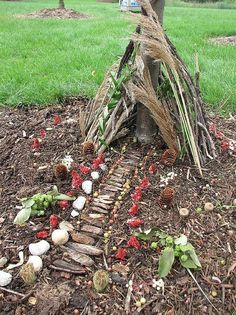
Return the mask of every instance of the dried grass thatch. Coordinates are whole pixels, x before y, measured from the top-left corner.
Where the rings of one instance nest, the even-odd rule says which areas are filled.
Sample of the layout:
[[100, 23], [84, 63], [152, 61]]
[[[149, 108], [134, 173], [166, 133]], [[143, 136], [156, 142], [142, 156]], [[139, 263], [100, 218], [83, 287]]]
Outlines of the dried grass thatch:
[[[203, 106], [198, 86], [194, 83], [183, 62], [177, 53], [175, 48], [165, 34], [159, 22], [156, 14], [147, 0], [139, 0], [144, 13], [140, 18], [139, 24], [121, 60], [107, 74], [99, 90], [87, 113], [82, 115], [81, 121], [86, 121], [82, 126], [85, 135], [85, 141], [92, 141], [95, 145], [98, 152], [104, 151], [110, 143], [127, 132], [127, 124], [135, 112], [135, 104], [139, 102], [146, 106], [149, 110], [160, 130], [162, 136], [167, 145], [183, 154], [187, 153], [192, 157], [200, 172], [202, 166], [208, 157], [212, 158], [216, 157], [214, 145], [207, 129]], [[145, 63], [144, 55], [148, 56], [155, 62], [160, 64], [159, 88], [157, 94], [153, 89], [148, 69]], [[168, 94], [164, 89], [168, 85]]]
[[130, 82], [129, 86], [130, 92], [131, 90], [134, 95], [136, 101], [141, 103], [149, 109], [152, 116], [159, 128], [164, 141], [165, 141], [169, 148], [175, 149], [177, 152], [179, 149], [178, 141], [177, 139], [177, 135], [174, 129], [173, 121], [172, 120], [169, 111], [166, 107], [157, 97], [152, 85], [151, 78], [148, 69], [144, 64], [142, 56], [136, 56], [136, 63], [137, 67], [136, 82], [134, 83]]

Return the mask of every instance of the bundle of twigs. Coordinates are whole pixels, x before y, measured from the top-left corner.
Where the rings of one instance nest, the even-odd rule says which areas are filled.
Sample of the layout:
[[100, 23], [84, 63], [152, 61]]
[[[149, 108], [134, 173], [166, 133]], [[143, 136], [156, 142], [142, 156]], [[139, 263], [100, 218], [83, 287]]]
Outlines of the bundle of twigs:
[[[81, 112], [81, 130], [85, 137], [84, 141], [93, 141], [99, 153], [104, 151], [109, 144], [117, 138], [126, 134], [128, 130], [125, 126], [135, 112], [135, 104], [139, 102], [146, 106], [150, 111], [166, 144], [182, 154], [188, 153], [192, 158], [200, 171], [207, 158], [212, 158], [216, 156], [214, 145], [207, 128], [205, 116], [203, 110], [203, 105], [198, 86], [193, 81], [185, 65], [177, 53], [175, 48], [165, 34], [159, 22], [156, 14], [147, 0], [140, 0], [144, 14], [141, 16], [139, 24], [122, 58], [107, 74], [95, 98], [89, 107], [87, 113]], [[158, 92], [153, 90], [149, 72], [144, 60], [144, 55], [151, 57], [154, 61], [159, 62], [161, 67]]]

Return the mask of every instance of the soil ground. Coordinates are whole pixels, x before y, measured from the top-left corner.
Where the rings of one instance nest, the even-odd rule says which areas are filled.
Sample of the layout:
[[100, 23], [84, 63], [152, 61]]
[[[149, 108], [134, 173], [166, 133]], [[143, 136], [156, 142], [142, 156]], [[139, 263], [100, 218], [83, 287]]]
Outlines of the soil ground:
[[67, 19], [82, 19], [89, 18], [84, 14], [80, 13], [71, 9], [66, 9], [56, 8], [48, 9], [46, 8], [39, 11], [27, 14], [23, 14], [17, 15], [18, 17], [27, 18], [48, 18]]
[[[4, 291], [0, 288], [0, 315], [27, 314], [125, 314], [124, 307], [127, 294], [128, 280], [133, 279], [133, 291], [131, 297], [129, 314], [197, 315], [208, 314], [235, 315], [236, 296], [235, 257], [235, 228], [236, 208], [231, 205], [236, 196], [235, 181], [236, 158], [225, 151], [219, 153], [217, 160], [209, 161], [205, 166], [203, 179], [189, 161], [179, 161], [172, 167], [163, 167], [158, 162], [164, 149], [161, 139], [153, 143], [154, 153], [147, 161], [146, 166], [139, 170], [138, 177], [143, 177], [145, 173], [149, 178], [151, 185], [144, 193], [141, 203], [139, 218], [144, 220], [144, 228], [158, 227], [174, 237], [184, 233], [195, 248], [202, 265], [202, 271], [194, 272], [197, 282], [209, 298], [215, 308], [206, 300], [195, 283], [186, 270], [176, 263], [169, 276], [165, 280], [165, 292], [161, 292], [152, 287], [152, 279], [158, 279], [157, 267], [160, 250], [153, 251], [144, 242], [140, 250], [128, 248], [128, 257], [120, 266], [120, 272], [110, 272], [110, 283], [104, 294], [95, 293], [91, 282], [94, 271], [105, 266], [103, 259], [97, 262], [96, 266], [87, 270], [86, 275], [74, 275], [70, 273], [52, 270], [48, 267], [54, 260], [63, 256], [63, 249], [53, 247], [43, 258], [44, 265], [35, 285], [30, 287], [23, 283], [18, 274], [20, 268], [12, 269], [13, 280], [7, 288], [24, 296]], [[51, 189], [53, 185], [58, 185], [59, 191], [65, 193], [72, 189], [70, 179], [62, 181], [55, 178], [52, 167], [69, 152], [72, 156], [75, 162], [80, 164], [84, 159], [81, 150], [81, 137], [78, 126], [79, 107], [87, 103], [86, 99], [67, 99], [66, 104], [42, 108], [35, 107], [11, 109], [2, 109], [0, 113], [0, 237], [0, 257], [7, 257], [9, 263], [19, 262], [18, 251], [23, 250], [27, 261], [29, 243], [37, 241], [35, 235], [37, 230], [48, 229], [48, 216], [33, 219], [21, 229], [12, 223], [17, 211], [16, 206], [20, 204], [19, 198], [30, 196], [37, 192], [45, 192]], [[126, 246], [126, 242], [133, 233], [126, 223], [130, 217], [128, 211], [132, 203], [130, 196], [126, 196], [113, 227], [105, 259], [109, 268], [113, 268], [118, 262], [112, 247]], [[171, 170], [177, 175], [169, 184], [177, 191], [172, 207], [168, 209], [160, 208], [158, 201], [161, 190], [160, 176], [166, 177]], [[138, 151], [144, 157], [150, 148], [133, 142], [133, 134], [113, 145], [116, 150], [105, 154], [112, 159], [108, 163], [108, 170], [119, 156], [118, 152], [124, 143], [128, 143], [128, 150]], [[235, 118], [228, 119], [212, 118], [222, 132], [231, 138], [236, 139]], [[47, 134], [38, 151], [34, 152], [31, 147], [34, 137], [40, 137], [40, 129], [46, 129]], [[71, 209], [63, 210], [55, 209], [55, 213], [62, 219], [69, 220], [75, 227], [77, 220], [70, 218]], [[134, 303], [142, 296], [147, 300], [139, 314]], [[204, 207], [204, 202], [212, 202], [216, 207], [210, 212], [195, 210]], [[187, 207], [190, 211], [189, 217], [180, 218], [178, 211], [179, 207]], [[157, 163], [158, 170], [157, 175], [149, 175], [147, 170], [151, 163]], [[60, 115], [61, 122], [55, 126], [52, 119], [56, 115]], [[139, 183], [137, 178], [133, 188]]]
[[227, 36], [229, 37], [225, 36], [227, 37], [220, 37], [212, 38], [209, 40], [213, 43], [223, 45], [236, 45], [236, 36]]

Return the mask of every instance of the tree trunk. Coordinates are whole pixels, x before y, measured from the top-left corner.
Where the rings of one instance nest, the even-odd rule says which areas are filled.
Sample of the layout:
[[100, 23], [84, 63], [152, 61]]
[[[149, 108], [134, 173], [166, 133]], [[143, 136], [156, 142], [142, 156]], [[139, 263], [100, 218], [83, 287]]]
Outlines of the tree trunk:
[[[156, 133], [156, 125], [150, 114], [150, 112], [144, 105], [139, 103], [138, 105], [137, 103], [137, 110], [136, 131], [136, 135], [139, 141], [145, 143], [151, 143], [153, 140], [153, 138]], [[155, 62], [154, 64], [153, 60], [149, 57], [145, 55], [145, 61], [149, 69], [153, 86], [155, 90], [157, 89], [159, 73], [159, 68], [160, 68], [159, 64]], [[152, 7], [157, 14], [159, 19], [160, 23], [163, 24], [163, 16], [165, 0], [150, 0]]]
[[61, 9], [65, 9], [65, 7], [64, 0], [59, 0], [59, 8]]

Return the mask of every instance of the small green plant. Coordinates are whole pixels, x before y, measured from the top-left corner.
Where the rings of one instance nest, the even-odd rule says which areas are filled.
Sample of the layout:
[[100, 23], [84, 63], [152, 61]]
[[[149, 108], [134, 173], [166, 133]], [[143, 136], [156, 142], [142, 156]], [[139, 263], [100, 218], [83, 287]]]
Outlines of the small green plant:
[[66, 200], [71, 201], [75, 199], [74, 197], [68, 197], [70, 196], [64, 194], [60, 194], [56, 186], [54, 186], [52, 191], [51, 191], [46, 194], [40, 193], [36, 194], [31, 197], [21, 199], [22, 208], [17, 215], [14, 220], [14, 223], [18, 225], [23, 225], [30, 217], [37, 216], [41, 216], [45, 215], [45, 211], [47, 211], [50, 207], [55, 206], [56, 202], [60, 200]]
[[146, 241], [150, 241], [150, 249], [156, 249], [160, 245], [163, 249], [159, 261], [158, 273], [161, 278], [166, 277], [170, 272], [174, 263], [176, 258], [178, 259], [180, 263], [184, 268], [191, 269], [201, 269], [201, 264], [196, 253], [194, 248], [190, 242], [189, 244], [187, 237], [183, 234], [179, 237], [173, 237], [160, 230], [156, 228], [154, 228], [142, 233], [138, 233], [136, 236], [140, 239]]

